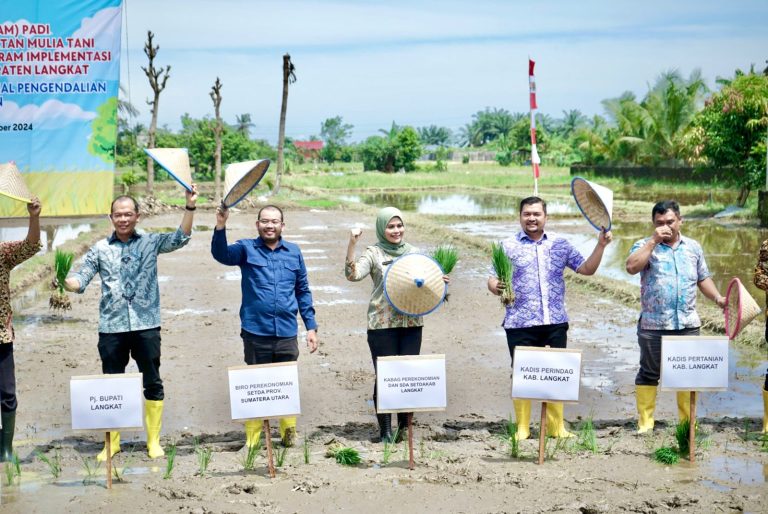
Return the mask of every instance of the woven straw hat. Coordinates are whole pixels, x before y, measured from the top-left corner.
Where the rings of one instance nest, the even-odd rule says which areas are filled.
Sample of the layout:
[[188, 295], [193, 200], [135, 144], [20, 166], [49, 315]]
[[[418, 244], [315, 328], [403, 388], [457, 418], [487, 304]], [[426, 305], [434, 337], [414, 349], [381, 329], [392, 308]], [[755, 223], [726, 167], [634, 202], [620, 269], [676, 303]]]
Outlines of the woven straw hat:
[[30, 203], [32, 195], [26, 185], [21, 174], [13, 161], [0, 164], [0, 194], [21, 202]]
[[384, 291], [387, 299], [394, 309], [403, 314], [414, 316], [421, 316], [432, 312], [442, 303], [447, 291], [447, 286], [443, 280], [443, 271], [438, 263], [427, 255], [414, 253], [404, 255], [396, 259], [387, 270], [384, 277]]
[[729, 283], [726, 294], [725, 323], [725, 328], [726, 334], [731, 340], [736, 338], [739, 332], [745, 328], [761, 311], [761, 309], [738, 278], [733, 278]]
[[225, 193], [222, 203], [226, 208], [232, 207], [242, 200], [260, 181], [265, 175], [271, 163], [269, 159], [233, 163], [227, 166], [225, 173], [225, 180], [224, 189]]
[[144, 151], [174, 178], [178, 182], [186, 189], [191, 192], [192, 179], [187, 148], [145, 148]]
[[581, 177], [575, 177], [572, 181], [571, 186], [572, 194], [581, 212], [594, 228], [607, 231], [611, 229], [611, 223], [613, 196], [613, 191]]

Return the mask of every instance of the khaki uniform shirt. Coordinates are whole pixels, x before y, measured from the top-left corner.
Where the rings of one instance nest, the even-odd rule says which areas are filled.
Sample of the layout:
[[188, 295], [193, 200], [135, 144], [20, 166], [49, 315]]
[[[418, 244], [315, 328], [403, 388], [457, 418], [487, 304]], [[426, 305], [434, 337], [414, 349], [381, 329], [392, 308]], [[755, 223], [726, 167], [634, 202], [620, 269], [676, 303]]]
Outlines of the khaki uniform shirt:
[[41, 248], [41, 243], [34, 244], [30, 243], [26, 240], [0, 243], [0, 344], [5, 343], [12, 343], [14, 340], [14, 332], [12, 324], [12, 310], [10, 300], [10, 273], [13, 268], [19, 264], [35, 255]]

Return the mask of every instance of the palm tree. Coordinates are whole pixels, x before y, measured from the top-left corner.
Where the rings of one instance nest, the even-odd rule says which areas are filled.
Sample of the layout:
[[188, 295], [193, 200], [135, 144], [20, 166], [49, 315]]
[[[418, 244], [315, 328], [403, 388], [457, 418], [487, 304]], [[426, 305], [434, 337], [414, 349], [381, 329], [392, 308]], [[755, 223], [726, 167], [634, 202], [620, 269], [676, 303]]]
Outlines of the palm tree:
[[287, 52], [283, 57], [283, 87], [281, 108], [279, 129], [279, 133], [277, 153], [277, 166], [275, 182], [273, 192], [275, 195], [279, 193], [280, 181], [284, 166], [285, 121], [286, 117], [288, 94], [288, 85], [296, 82], [295, 67], [291, 61], [290, 55]]
[[235, 131], [239, 133], [243, 134], [250, 139], [250, 129], [256, 125], [252, 121], [250, 113], [245, 113], [241, 115], [236, 115]]

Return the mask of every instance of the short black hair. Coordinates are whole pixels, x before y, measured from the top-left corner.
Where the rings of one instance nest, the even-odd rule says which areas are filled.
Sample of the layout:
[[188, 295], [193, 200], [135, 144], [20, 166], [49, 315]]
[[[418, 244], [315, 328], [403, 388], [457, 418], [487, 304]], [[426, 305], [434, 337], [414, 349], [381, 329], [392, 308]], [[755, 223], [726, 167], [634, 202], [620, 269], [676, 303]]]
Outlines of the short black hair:
[[114, 199], [111, 205], [110, 216], [114, 210], [114, 206], [116, 202], [125, 200], [129, 200], [133, 202], [134, 206], [134, 211], [139, 214], [139, 204], [135, 198], [129, 195], [120, 195]]
[[657, 214], [662, 215], [666, 213], [667, 211], [672, 210], [677, 218], [681, 218], [679, 205], [676, 201], [672, 200], [663, 200], [655, 204], [652, 210], [652, 220], [655, 220], [655, 217]]
[[525, 205], [533, 205], [541, 202], [543, 208], [544, 214], [547, 214], [547, 209], [545, 201], [539, 197], [535, 196], [531, 196], [521, 200], [519, 208], [519, 214], [522, 214], [522, 211]]
[[261, 215], [262, 211], [268, 209], [272, 209], [276, 210], [280, 213], [281, 219], [281, 221], [284, 221], [284, 215], [282, 209], [275, 205], [270, 204], [270, 205], [263, 206], [258, 212], [257, 217], [257, 219], [261, 219]]

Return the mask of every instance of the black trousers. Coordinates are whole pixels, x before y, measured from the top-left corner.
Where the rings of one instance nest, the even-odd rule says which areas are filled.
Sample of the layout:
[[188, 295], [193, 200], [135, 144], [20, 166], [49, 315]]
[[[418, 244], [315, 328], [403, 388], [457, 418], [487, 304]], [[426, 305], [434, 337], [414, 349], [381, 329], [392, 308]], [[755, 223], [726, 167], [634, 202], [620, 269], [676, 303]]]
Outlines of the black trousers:
[[508, 346], [510, 354], [512, 367], [514, 367], [514, 351], [516, 346], [525, 346], [542, 347], [549, 346], [552, 348], [565, 348], [567, 344], [567, 332], [569, 328], [569, 323], [565, 323], [510, 329], [505, 329]]
[[640, 368], [636, 376], [635, 383], [637, 385], [658, 386], [660, 377], [661, 357], [661, 346], [662, 336], [697, 336], [700, 332], [699, 328], [693, 328], [677, 330], [648, 330], [640, 328], [639, 323], [637, 329], [638, 344], [640, 348]]
[[159, 371], [160, 366], [161, 346], [160, 327], [145, 330], [115, 333], [99, 333], [98, 349], [102, 362], [102, 373], [107, 374], [123, 374], [129, 362], [129, 357], [133, 358], [143, 376], [144, 397], [148, 400], [164, 400], [163, 386]]
[[259, 336], [241, 329], [241, 337], [243, 341], [244, 351], [244, 361], [249, 365], [297, 361], [299, 356], [298, 341], [296, 336], [289, 338], [283, 338], [267, 336]]
[[[367, 339], [374, 367], [376, 371], [378, 357], [400, 355], [418, 355], [420, 351], [422, 335], [422, 327], [409, 327], [405, 328], [391, 328], [371, 330], [367, 330]], [[376, 382], [374, 382], [374, 387], [373, 398], [375, 404], [377, 400], [377, 393]]]
[[0, 343], [0, 411], [5, 412], [15, 412], [17, 407], [15, 368], [13, 349], [13, 343]]

